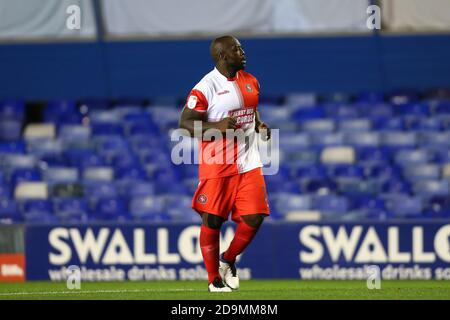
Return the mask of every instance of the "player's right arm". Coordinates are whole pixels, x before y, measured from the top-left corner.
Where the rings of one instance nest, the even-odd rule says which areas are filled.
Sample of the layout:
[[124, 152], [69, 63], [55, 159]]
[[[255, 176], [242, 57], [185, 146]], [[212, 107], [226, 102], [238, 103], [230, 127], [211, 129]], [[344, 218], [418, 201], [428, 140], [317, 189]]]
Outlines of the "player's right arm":
[[[200, 132], [195, 132], [195, 127], [201, 127], [201, 136], [197, 136], [202, 139], [205, 132], [210, 129], [217, 129], [224, 135], [227, 129], [236, 129], [236, 118], [230, 117], [225, 118], [217, 122], [208, 122], [207, 115], [209, 104], [208, 97], [210, 96], [209, 91], [209, 87], [204, 84], [206, 83], [200, 83], [190, 92], [180, 118], [179, 125], [180, 128], [185, 129], [189, 132], [191, 136], [200, 135]], [[203, 90], [199, 88], [203, 86]]]
[[188, 131], [192, 137], [194, 136], [195, 122], [197, 122], [197, 127], [201, 126], [201, 131], [202, 135], [209, 129], [215, 129], [219, 130], [223, 134], [225, 134], [227, 129], [236, 129], [236, 117], [229, 117], [225, 118], [220, 121], [216, 122], [209, 122], [204, 118], [206, 118], [206, 114], [191, 109], [185, 106], [182, 111], [179, 123], [179, 127]]

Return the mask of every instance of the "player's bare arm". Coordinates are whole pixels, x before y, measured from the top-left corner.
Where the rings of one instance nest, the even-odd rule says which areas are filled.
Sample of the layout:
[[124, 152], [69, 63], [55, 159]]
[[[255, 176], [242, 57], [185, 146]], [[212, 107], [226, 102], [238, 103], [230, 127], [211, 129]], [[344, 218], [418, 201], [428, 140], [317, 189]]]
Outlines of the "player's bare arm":
[[196, 121], [202, 122], [202, 135], [209, 129], [218, 129], [221, 133], [225, 134], [227, 129], [231, 129], [232, 130], [236, 129], [236, 117], [229, 117], [225, 118], [220, 121], [216, 122], [209, 122], [205, 120], [205, 116], [203, 113], [195, 111], [185, 107], [182, 112], [179, 123], [179, 127], [188, 130], [192, 138], [194, 135], [194, 125]]

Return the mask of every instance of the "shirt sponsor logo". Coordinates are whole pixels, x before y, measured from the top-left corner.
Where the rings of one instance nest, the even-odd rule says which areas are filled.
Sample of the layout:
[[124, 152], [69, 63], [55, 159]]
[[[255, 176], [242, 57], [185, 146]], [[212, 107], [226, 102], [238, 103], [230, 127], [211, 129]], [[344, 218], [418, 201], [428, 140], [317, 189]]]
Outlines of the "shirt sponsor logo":
[[229, 112], [228, 116], [233, 117], [237, 117], [236, 123], [237, 127], [245, 124], [249, 124], [254, 122], [254, 116], [255, 116], [253, 108], [243, 108], [239, 109], [230, 111]]
[[221, 95], [229, 93], [231, 91], [225, 90], [216, 94]]

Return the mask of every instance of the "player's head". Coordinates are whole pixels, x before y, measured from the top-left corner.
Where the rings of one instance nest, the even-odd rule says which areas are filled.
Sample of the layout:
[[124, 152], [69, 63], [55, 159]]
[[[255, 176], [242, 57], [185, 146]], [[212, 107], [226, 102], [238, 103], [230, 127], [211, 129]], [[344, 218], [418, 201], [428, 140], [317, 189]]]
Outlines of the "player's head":
[[245, 57], [245, 53], [242, 48], [240, 42], [235, 38], [231, 36], [223, 36], [217, 38], [212, 41], [210, 48], [210, 52], [213, 59], [216, 65], [224, 65], [236, 71], [246, 68], [245, 67], [246, 62]]

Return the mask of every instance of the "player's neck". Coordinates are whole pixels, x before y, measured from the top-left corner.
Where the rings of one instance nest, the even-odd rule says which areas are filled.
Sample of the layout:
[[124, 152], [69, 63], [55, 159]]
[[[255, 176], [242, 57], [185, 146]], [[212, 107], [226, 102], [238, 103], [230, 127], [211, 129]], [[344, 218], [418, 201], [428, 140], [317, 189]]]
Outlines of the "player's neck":
[[236, 70], [232, 69], [225, 65], [216, 65], [216, 69], [224, 76], [227, 78], [233, 78], [235, 77], [238, 70]]

